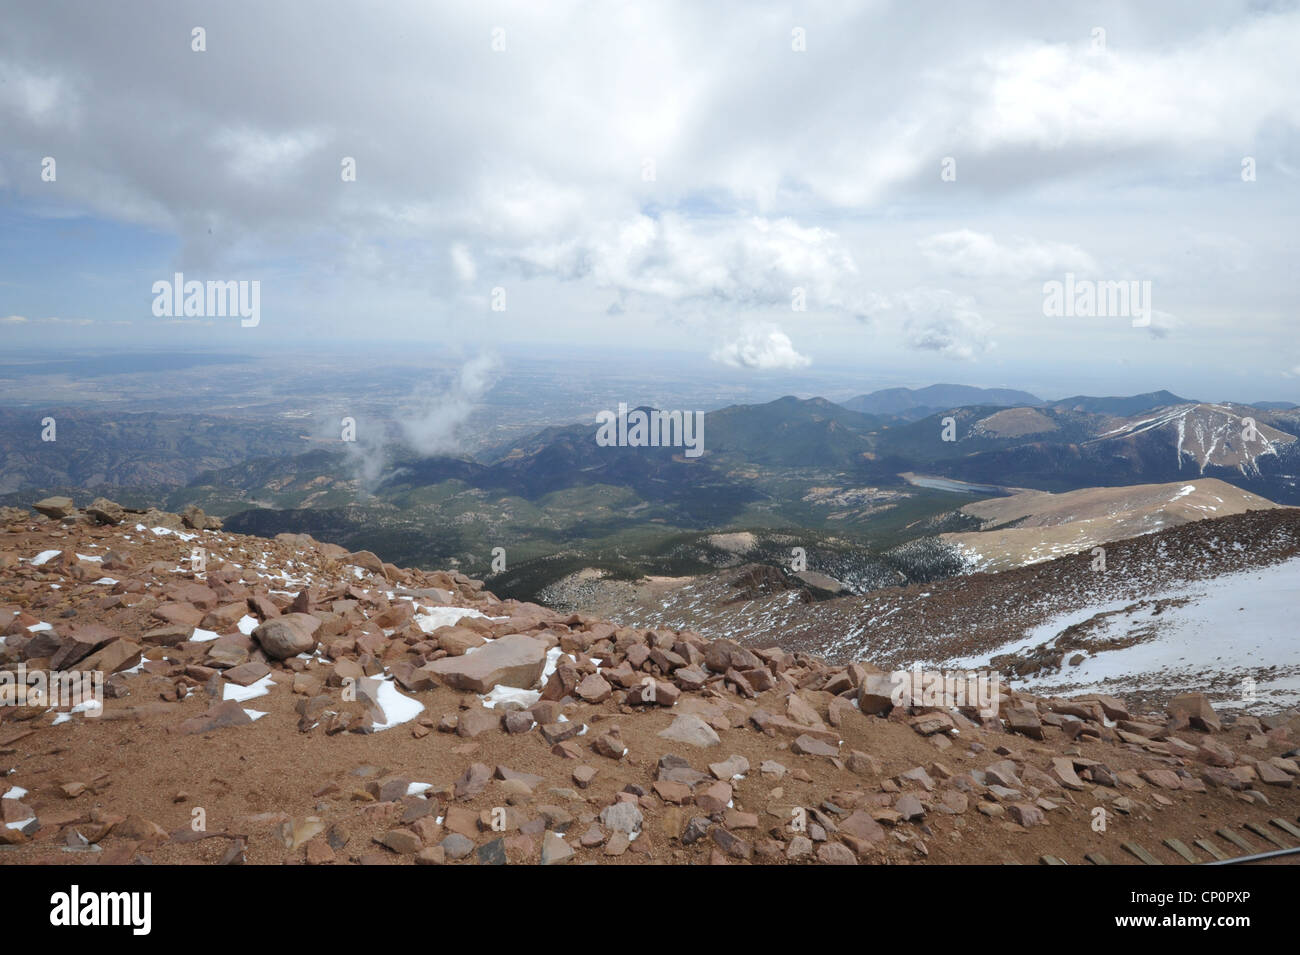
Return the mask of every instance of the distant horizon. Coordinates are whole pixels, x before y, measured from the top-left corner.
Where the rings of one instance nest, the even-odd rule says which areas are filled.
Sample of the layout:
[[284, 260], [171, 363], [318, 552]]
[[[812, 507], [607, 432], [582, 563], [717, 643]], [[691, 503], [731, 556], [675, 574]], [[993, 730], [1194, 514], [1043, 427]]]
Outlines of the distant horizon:
[[[619, 361], [636, 363], [647, 381], [664, 371], [649, 360], [676, 365], [686, 359], [686, 365], [675, 369], [691, 377], [712, 372], [724, 381], [743, 382], [770, 397], [744, 403], [761, 403], [789, 396], [805, 398], [822, 397], [837, 403], [897, 387], [915, 391], [934, 386], [957, 386], [1024, 391], [1049, 404], [1073, 397], [1119, 398], [1167, 391], [1188, 401], [1253, 405], [1278, 401], [1300, 406], [1300, 381], [1289, 398], [1279, 393], [1245, 398], [1239, 393], [1224, 397], [1161, 384], [1130, 389], [1090, 390], [1085, 387], [1041, 389], [1022, 382], [954, 378], [931, 380], [913, 375], [891, 379], [881, 372], [861, 375], [872, 384], [855, 387], [843, 382], [855, 374], [845, 365], [813, 365], [795, 376], [781, 370], [749, 375], [721, 368], [693, 353], [667, 350], [639, 350], [540, 343], [506, 343], [492, 350], [516, 360], [541, 361], [540, 354], [550, 350], [581, 362]], [[7, 379], [5, 368], [31, 361], [72, 362], [92, 357], [107, 361], [109, 356], [153, 356], [180, 355], [200, 357], [204, 365], [282, 360], [284, 356], [264, 349], [234, 348], [209, 351], [201, 348], [159, 344], [154, 346], [142, 345], [64, 347], [18, 346], [10, 348], [0, 358], [0, 381]], [[296, 342], [294, 354], [306, 357], [353, 357], [362, 350], [389, 357], [393, 366], [408, 366], [422, 362], [409, 351], [429, 345], [421, 342], [379, 342], [365, 340], [315, 344], [307, 348]], [[445, 370], [455, 370], [461, 362], [454, 360], [433, 366]], [[636, 372], [624, 369], [630, 383], [638, 379]], [[831, 386], [820, 390], [811, 385], [820, 380]], [[114, 372], [103, 370], [94, 377], [110, 376]]]

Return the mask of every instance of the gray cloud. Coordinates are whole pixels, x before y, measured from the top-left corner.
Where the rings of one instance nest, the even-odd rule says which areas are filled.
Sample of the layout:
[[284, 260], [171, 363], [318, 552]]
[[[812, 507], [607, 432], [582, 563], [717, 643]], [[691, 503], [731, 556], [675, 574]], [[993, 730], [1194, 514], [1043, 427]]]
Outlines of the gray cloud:
[[[264, 279], [271, 329], [398, 336], [545, 334], [578, 341], [616, 316], [634, 342], [652, 325], [686, 320], [714, 331], [782, 321], [796, 287], [808, 296], [799, 336], [840, 360], [910, 350], [978, 360], [997, 342], [1030, 358], [1048, 348], [1101, 356], [1115, 347], [1035, 316], [1036, 278], [1047, 272], [1155, 275], [1170, 313], [1202, 308], [1195, 327], [1230, 348], [1242, 314], [1265, 336], [1293, 312], [1294, 291], [1266, 281], [1287, 265], [1285, 237], [1295, 216], [1300, 112], [1300, 11], [1246, 3], [1100, 3], [1083, 11], [1025, 2], [955, 5], [940, 18], [917, 4], [731, 3], [433, 5], [415, 0], [387, 4], [381, 14], [338, 0], [293, 4], [143, 2], [125, 8], [52, 0], [8, 9], [0, 44], [0, 182], [24, 213], [38, 219], [83, 213], [168, 237], [176, 246], [152, 266]], [[1181, 226], [1197, 234], [1192, 257], [1225, 263], [1217, 269], [1191, 268]], [[486, 315], [492, 287], [509, 288], [511, 311]], [[1242, 156], [1256, 156], [1260, 181], [1246, 186], [1236, 173]], [[42, 183], [36, 170], [46, 154], [59, 161], [58, 183]], [[4, 312], [44, 315], [49, 309], [0, 300]], [[190, 50], [190, 27], [207, 29], [207, 52]], [[793, 27], [806, 29], [807, 52], [790, 49]], [[940, 179], [942, 158], [956, 159], [956, 181]], [[356, 160], [356, 182], [341, 180], [344, 157]], [[113, 304], [88, 297], [75, 315]], [[491, 50], [495, 27], [505, 30], [505, 51]], [[1104, 50], [1091, 47], [1097, 25], [1107, 30]]]

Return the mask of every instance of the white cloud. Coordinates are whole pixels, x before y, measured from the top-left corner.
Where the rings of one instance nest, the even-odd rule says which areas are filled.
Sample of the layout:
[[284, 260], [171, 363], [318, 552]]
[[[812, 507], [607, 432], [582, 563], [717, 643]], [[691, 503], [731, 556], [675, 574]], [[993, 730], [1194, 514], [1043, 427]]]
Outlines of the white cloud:
[[801, 226], [790, 219], [771, 220], [759, 217], [696, 225], [680, 214], [668, 213], [656, 218], [641, 214], [622, 221], [597, 224], [585, 234], [528, 246], [517, 258], [528, 267], [569, 280], [587, 280], [599, 288], [681, 302], [699, 299], [736, 305], [790, 307], [795, 288], [804, 289], [809, 307], [846, 308], [853, 299], [851, 284], [858, 273], [851, 254], [833, 231]]
[[922, 252], [935, 265], [960, 275], [972, 277], [1004, 277], [1022, 279], [1061, 272], [1089, 273], [1096, 270], [1096, 263], [1090, 255], [1076, 245], [1018, 237], [1000, 243], [993, 235], [966, 229], [930, 235], [919, 243]]
[[755, 325], [742, 330], [736, 338], [716, 348], [711, 355], [713, 360], [733, 367], [759, 370], [794, 369], [806, 367], [811, 364], [811, 359], [797, 352], [788, 336], [773, 325]]
[[[532, 4], [514, 0], [480, 6], [392, 0], [382, 17], [358, 17], [352, 2], [317, 0], [311, 11], [312, 44], [302, 44], [303, 17], [287, 5], [216, 5], [206, 12], [209, 52], [189, 51], [190, 14], [176, 3], [144, 0], [125, 14], [106, 5], [12, 4], [0, 35], [0, 173], [10, 210], [34, 223], [85, 216], [120, 229], [122, 257], [86, 247], [72, 267], [83, 275], [125, 274], [131, 252], [148, 274], [206, 270], [265, 277], [284, 335], [349, 336], [361, 317], [376, 338], [501, 336], [642, 343], [651, 323], [708, 317], [700, 348], [745, 321], [784, 320], [795, 287], [807, 292], [799, 343], [810, 354], [829, 340], [842, 360], [893, 362], [907, 349], [967, 359], [986, 353], [996, 316], [1004, 350], [1035, 362], [1070, 332], [1035, 320], [1038, 274], [1153, 277], [1164, 307], [1189, 317], [1207, 350], [1242, 368], [1294, 311], [1295, 287], [1283, 282], [1298, 188], [1293, 156], [1300, 119], [1300, 8], [1253, 3], [1160, 2], [1089, 9], [1020, 3], [997, 14], [956, 5], [938, 19], [922, 5], [851, 2], [800, 7], [809, 52], [791, 52], [787, 8], [762, 3]], [[53, 294], [30, 282], [5, 311], [129, 317], [135, 293], [88, 282]], [[84, 337], [83, 333], [4, 322], [11, 336]], [[1073, 361], [1110, 360], [1100, 339], [1079, 342]], [[1092, 56], [1087, 47], [1093, 21], [1108, 24], [1107, 51]], [[509, 286], [511, 310], [489, 313], [486, 289]], [[1241, 154], [1257, 156], [1259, 182], [1239, 181]], [[58, 159], [58, 183], [40, 181], [42, 156]], [[357, 159], [357, 181], [340, 181], [340, 157]], [[940, 180], [942, 157], [957, 158], [957, 181]], [[495, 25], [507, 29], [506, 53], [490, 50]], [[868, 335], [863, 327], [843, 319], [871, 314], [882, 320]], [[645, 158], [655, 160], [654, 181], [641, 177]]]
[[477, 274], [477, 268], [473, 257], [466, 246], [462, 243], [454, 243], [450, 250], [450, 254], [453, 266], [457, 276], [463, 283], [470, 283], [476, 280]]
[[873, 317], [884, 315], [898, 323], [908, 348], [936, 352], [948, 358], [971, 360], [993, 349], [996, 344], [990, 339], [991, 327], [977, 309], [972, 299], [945, 289], [918, 288], [894, 295], [878, 297], [872, 312]]
[[1277, 119], [1300, 124], [1300, 103], [1294, 93], [1298, 78], [1294, 51], [1300, 44], [1300, 19], [1292, 9], [1190, 37], [1182, 43], [1151, 47], [1130, 45], [1117, 31], [1111, 31], [1105, 52], [1091, 55], [1083, 38], [1077, 43], [1028, 43], [987, 58], [968, 125], [973, 145], [983, 150], [1010, 145], [1030, 145], [1045, 150], [1149, 147], [1176, 156], [1179, 150], [1213, 148], [1224, 142], [1250, 143], [1260, 126]]
[[63, 325], [86, 326], [94, 324], [94, 320], [83, 318], [66, 318], [55, 316], [50, 316], [34, 320], [18, 315], [11, 315], [0, 318], [0, 324], [19, 325]]
[[1145, 326], [1152, 338], [1163, 339], [1167, 337], [1175, 330], [1180, 327], [1181, 323], [1175, 314], [1153, 308], [1150, 317], [1150, 324]]
[[295, 174], [301, 177], [305, 160], [322, 147], [326, 137], [318, 131], [307, 130], [272, 134], [263, 130], [248, 128], [222, 129], [213, 136], [212, 146], [228, 154], [228, 167], [233, 177], [259, 184], [272, 180], [279, 180]]
[[400, 418], [398, 422], [407, 445], [421, 454], [429, 455], [452, 452], [459, 449], [460, 430], [479, 401], [496, 380], [499, 362], [493, 354], [485, 353], [467, 361], [450, 387], [440, 394], [426, 396], [419, 413]]

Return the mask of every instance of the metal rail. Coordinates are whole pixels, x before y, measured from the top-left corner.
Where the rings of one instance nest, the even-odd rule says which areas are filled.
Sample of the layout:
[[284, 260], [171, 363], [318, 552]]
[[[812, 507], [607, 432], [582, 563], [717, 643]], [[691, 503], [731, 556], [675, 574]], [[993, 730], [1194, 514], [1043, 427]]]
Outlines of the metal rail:
[[1238, 857], [1220, 861], [1212, 861], [1200, 864], [1216, 866], [1247, 863], [1300, 853], [1300, 847], [1295, 848], [1282, 849], [1256, 854]]

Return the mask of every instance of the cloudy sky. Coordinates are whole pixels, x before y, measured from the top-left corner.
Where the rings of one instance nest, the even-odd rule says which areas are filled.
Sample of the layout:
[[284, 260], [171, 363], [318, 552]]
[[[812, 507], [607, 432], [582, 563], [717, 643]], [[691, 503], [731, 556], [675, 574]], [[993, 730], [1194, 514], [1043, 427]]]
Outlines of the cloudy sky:
[[[1046, 395], [1172, 389], [1204, 398], [1300, 399], [1295, 248], [1300, 190], [1300, 10], [1294, 2], [1044, 3], [353, 2], [89, 3], [2, 3], [0, 41], [0, 343], [74, 349], [91, 344], [251, 348], [381, 339], [439, 347], [544, 341], [589, 348], [677, 350], [753, 375], [852, 367], [901, 385], [953, 381], [1026, 387]], [[155, 317], [152, 286], [179, 271], [189, 280], [260, 281], [260, 323]], [[1150, 282], [1151, 324], [1136, 328], [1126, 316], [1045, 316], [1044, 282], [1075, 280]]]

